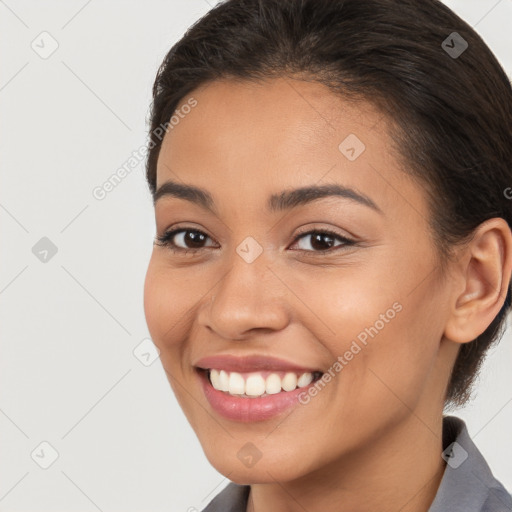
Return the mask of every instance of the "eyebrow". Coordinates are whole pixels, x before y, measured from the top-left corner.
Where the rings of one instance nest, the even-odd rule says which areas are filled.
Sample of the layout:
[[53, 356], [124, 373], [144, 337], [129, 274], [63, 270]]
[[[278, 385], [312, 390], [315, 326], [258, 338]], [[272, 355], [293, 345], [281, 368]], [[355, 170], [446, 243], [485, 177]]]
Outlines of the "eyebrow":
[[[366, 206], [382, 214], [384, 213], [371, 198], [351, 188], [348, 188], [338, 184], [329, 184], [320, 186], [312, 185], [294, 189], [284, 190], [278, 194], [274, 194], [269, 197], [267, 204], [267, 210], [272, 213], [288, 210], [311, 202], [317, 199], [333, 196], [345, 198]], [[161, 185], [153, 195], [153, 203], [155, 204], [161, 197], [170, 196], [186, 200], [203, 208], [217, 214], [214, 201], [212, 196], [207, 190], [191, 185], [174, 182], [169, 180]]]

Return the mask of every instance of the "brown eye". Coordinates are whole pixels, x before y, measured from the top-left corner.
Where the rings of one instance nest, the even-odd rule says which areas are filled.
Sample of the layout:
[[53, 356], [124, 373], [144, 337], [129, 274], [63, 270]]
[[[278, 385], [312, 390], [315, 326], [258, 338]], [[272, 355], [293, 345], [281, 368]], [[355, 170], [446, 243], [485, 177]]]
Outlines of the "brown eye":
[[157, 245], [166, 246], [177, 252], [182, 251], [189, 252], [203, 249], [205, 240], [211, 238], [200, 230], [181, 228], [166, 232], [161, 236], [157, 236]]
[[[326, 252], [335, 249], [355, 245], [356, 242], [338, 234], [330, 231], [313, 230], [308, 232], [300, 234], [296, 239], [296, 241], [301, 239], [310, 240], [308, 243], [304, 244], [306, 246], [298, 249], [301, 251], [310, 252]], [[336, 240], [341, 241], [341, 244], [335, 244]]]

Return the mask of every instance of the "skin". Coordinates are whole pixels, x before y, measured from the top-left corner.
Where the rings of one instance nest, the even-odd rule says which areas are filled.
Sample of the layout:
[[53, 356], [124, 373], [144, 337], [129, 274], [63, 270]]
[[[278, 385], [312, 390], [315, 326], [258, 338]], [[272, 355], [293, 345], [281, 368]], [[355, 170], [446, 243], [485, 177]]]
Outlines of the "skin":
[[[218, 215], [182, 199], [165, 195], [155, 203], [156, 235], [177, 226], [200, 230], [208, 235], [198, 253], [177, 253], [155, 244], [146, 275], [144, 302], [147, 324], [172, 388], [211, 465], [234, 482], [251, 485], [248, 511], [427, 511], [437, 491], [445, 466], [442, 453], [442, 414], [448, 377], [461, 343], [470, 341], [483, 332], [502, 307], [512, 268], [511, 232], [504, 219], [492, 219], [480, 226], [471, 242], [460, 248], [446, 275], [441, 273], [428, 226], [429, 213], [424, 189], [404, 174], [390, 150], [386, 118], [367, 103], [349, 103], [317, 83], [280, 78], [257, 84], [222, 80], [200, 87], [191, 94], [199, 103], [165, 135], [157, 166], [157, 188], [169, 179], [205, 188], [213, 195]], [[310, 402], [269, 420], [243, 424], [223, 418], [211, 408], [202, 391], [192, 364], [201, 357], [215, 354], [270, 355], [327, 371], [364, 329], [372, 326], [396, 301], [403, 307]], [[265, 209], [268, 196], [290, 188], [336, 183], [350, 187], [372, 198], [383, 214], [349, 199], [337, 197], [319, 199], [288, 212], [268, 213]], [[344, 247], [336, 238], [328, 256], [325, 239], [315, 246], [311, 236], [296, 237], [312, 228], [333, 230], [358, 244]], [[357, 160], [349, 161], [337, 147], [352, 132], [367, 146]], [[235, 250], [247, 236], [253, 237], [264, 251], [249, 264]], [[249, 441], [263, 454], [253, 467], [243, 465], [236, 454]], [[179, 247], [187, 247], [181, 234], [173, 238]]]

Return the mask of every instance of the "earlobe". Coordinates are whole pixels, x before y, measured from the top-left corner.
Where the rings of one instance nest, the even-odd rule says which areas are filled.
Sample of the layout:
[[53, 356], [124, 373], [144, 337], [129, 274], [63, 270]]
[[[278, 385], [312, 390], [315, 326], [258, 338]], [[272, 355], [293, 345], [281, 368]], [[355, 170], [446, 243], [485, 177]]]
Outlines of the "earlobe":
[[512, 268], [512, 233], [506, 221], [501, 218], [492, 218], [480, 224], [476, 230], [473, 239], [464, 247], [457, 270], [461, 273], [454, 282], [459, 285], [450, 302], [452, 310], [447, 322], [444, 333], [445, 337], [457, 343], [466, 343], [472, 341], [484, 332], [499, 312], [505, 301], [510, 284]]

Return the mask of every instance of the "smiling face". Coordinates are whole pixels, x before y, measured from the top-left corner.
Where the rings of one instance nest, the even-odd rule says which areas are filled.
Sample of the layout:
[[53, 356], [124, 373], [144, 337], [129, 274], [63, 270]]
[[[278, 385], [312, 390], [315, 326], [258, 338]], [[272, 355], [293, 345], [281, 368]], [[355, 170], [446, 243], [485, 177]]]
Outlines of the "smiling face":
[[[176, 196], [176, 187], [168, 186], [155, 203], [157, 237], [177, 228], [183, 230], [166, 239], [177, 246], [155, 245], [146, 275], [144, 305], [148, 327], [171, 385], [211, 464], [233, 481], [254, 483], [297, 479], [357, 455], [374, 453], [400, 429], [424, 433], [442, 409], [444, 391], [457, 350], [441, 341], [447, 316], [448, 286], [439, 276], [435, 250], [428, 228], [428, 212], [425, 191], [402, 172], [390, 154], [385, 118], [367, 103], [348, 103], [318, 83], [278, 79], [257, 84], [218, 80], [191, 93], [198, 104], [165, 134], [157, 166], [157, 191], [166, 181], [200, 188], [211, 197], [211, 204]], [[315, 392], [310, 391], [282, 413], [260, 421], [239, 421], [221, 415], [204, 394], [202, 379], [194, 365], [203, 357], [216, 355], [266, 355], [331, 374]], [[316, 193], [278, 197], [296, 188], [337, 186], [338, 195]], [[243, 462], [246, 454], [262, 456], [254, 465]]]

